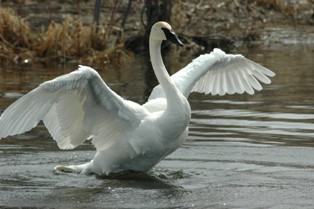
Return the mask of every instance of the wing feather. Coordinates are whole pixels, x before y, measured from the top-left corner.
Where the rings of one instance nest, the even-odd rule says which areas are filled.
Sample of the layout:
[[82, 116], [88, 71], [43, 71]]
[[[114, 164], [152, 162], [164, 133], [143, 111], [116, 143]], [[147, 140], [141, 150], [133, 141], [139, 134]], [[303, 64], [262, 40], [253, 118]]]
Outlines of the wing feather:
[[244, 88], [244, 91], [251, 95], [254, 94], [254, 90], [249, 83], [247, 78], [248, 76], [248, 69], [244, 68], [242, 69], [238, 72], [242, 74], [242, 76], [240, 78]]
[[111, 90], [102, 80], [97, 72], [91, 68], [84, 66], [79, 66], [78, 70], [68, 74], [46, 82], [27, 94], [23, 96], [5, 110], [0, 118], [0, 138], [25, 132], [33, 128], [42, 120], [53, 138], [61, 149], [71, 149], [81, 144], [88, 138], [93, 137], [92, 142], [98, 150], [102, 150], [114, 140], [119, 140], [119, 135], [136, 128], [142, 119], [147, 113], [144, 108], [137, 104], [123, 99]]
[[227, 94], [233, 94], [237, 91], [236, 90], [235, 84], [232, 78], [230, 73], [226, 73], [226, 82]]
[[234, 80], [236, 84], [237, 88], [237, 89], [236, 93], [241, 94], [245, 93], [244, 92], [244, 88], [243, 85], [241, 81], [241, 77], [236, 73], [231, 71], [232, 72], [230, 72], [233, 77], [232, 77]]
[[256, 90], [258, 91], [262, 90], [262, 87], [255, 77], [253, 75], [249, 74], [248, 77], [248, 81], [251, 86]]

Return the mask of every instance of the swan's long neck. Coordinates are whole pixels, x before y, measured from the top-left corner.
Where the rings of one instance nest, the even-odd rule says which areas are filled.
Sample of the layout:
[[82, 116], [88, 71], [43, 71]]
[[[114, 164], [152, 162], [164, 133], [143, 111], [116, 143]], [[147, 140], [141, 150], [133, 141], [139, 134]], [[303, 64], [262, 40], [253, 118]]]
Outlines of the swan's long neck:
[[176, 87], [175, 85], [171, 80], [171, 78], [166, 70], [166, 69], [162, 60], [161, 51], [161, 41], [155, 40], [150, 39], [150, 55], [153, 69], [158, 80], [164, 91], [166, 98], [167, 102], [167, 106], [162, 115], [157, 122], [162, 130], [166, 130], [167, 133], [175, 139], [179, 139], [181, 134], [186, 130], [191, 117], [191, 111], [190, 106], [186, 98], [182, 94]]
[[150, 38], [149, 42], [150, 56], [154, 72], [157, 78], [165, 93], [168, 104], [172, 101], [176, 102], [180, 97], [181, 94], [177, 89], [171, 79], [166, 69], [162, 59], [161, 52], [161, 41]]

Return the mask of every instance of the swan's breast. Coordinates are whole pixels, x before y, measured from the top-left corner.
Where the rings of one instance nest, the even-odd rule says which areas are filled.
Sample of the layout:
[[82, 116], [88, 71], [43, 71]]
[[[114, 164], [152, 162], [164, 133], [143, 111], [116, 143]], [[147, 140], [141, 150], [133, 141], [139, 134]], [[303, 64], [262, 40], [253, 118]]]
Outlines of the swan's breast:
[[142, 106], [145, 108], [145, 109], [151, 113], [153, 113], [161, 111], [165, 111], [167, 107], [167, 102], [165, 98], [159, 98], [151, 100], [150, 100]]

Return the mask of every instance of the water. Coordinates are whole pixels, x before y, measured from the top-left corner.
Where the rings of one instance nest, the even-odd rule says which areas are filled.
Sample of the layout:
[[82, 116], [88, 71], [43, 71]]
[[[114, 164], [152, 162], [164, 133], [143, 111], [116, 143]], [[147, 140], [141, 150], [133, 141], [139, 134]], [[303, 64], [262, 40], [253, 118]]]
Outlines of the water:
[[[303, 45], [272, 46], [241, 48], [236, 49], [233, 53], [242, 53], [247, 57], [273, 70], [277, 74], [271, 85], [265, 86], [264, 90], [252, 96], [248, 95], [216, 96], [192, 94], [189, 100], [193, 109], [189, 136], [185, 144], [158, 164], [149, 174], [131, 174], [109, 179], [92, 176], [54, 173], [53, 166], [60, 164], [76, 164], [88, 161], [94, 156], [93, 146], [87, 143], [74, 150], [67, 151], [59, 150], [56, 145], [42, 125], [28, 133], [0, 140], [0, 207], [21, 207], [40, 208], [44, 207], [63, 208], [286, 208], [313, 208], [314, 174], [314, 81], [313, 60], [314, 48]], [[44, 68], [36, 66], [1, 68], [0, 77], [1, 81], [0, 110], [3, 110], [18, 97], [32, 89], [42, 82], [73, 70], [74, 66]], [[103, 78], [115, 91], [127, 98], [139, 102], [143, 102], [154, 83], [150, 78], [153, 77], [143, 61], [133, 67], [107, 68], [99, 71]], [[189, 61], [181, 58], [180, 63], [171, 63], [171, 68], [175, 69]]]

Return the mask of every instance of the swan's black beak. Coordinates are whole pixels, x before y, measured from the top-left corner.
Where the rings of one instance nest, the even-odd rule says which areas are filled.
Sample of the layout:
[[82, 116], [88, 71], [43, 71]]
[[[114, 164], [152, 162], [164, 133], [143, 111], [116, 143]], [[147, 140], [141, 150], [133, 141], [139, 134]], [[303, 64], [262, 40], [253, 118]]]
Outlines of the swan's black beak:
[[173, 43], [182, 47], [183, 46], [185, 45], [179, 40], [174, 31], [166, 28], [162, 28], [162, 30], [163, 30], [167, 40]]

